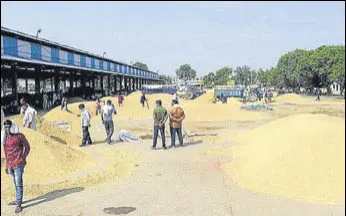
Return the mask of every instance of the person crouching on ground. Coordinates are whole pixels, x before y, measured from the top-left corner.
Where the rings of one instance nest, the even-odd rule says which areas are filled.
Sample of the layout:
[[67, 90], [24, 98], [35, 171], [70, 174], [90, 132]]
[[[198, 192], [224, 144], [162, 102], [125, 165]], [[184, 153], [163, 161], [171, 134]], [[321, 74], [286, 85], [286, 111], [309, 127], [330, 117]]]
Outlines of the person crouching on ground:
[[108, 144], [111, 144], [112, 140], [111, 139], [114, 132], [114, 125], [112, 117], [114, 113], [116, 116], [116, 111], [114, 106], [111, 101], [112, 100], [108, 100], [106, 105], [103, 106], [101, 112], [101, 118], [106, 130], [107, 137], [106, 141], [107, 139]]
[[21, 208], [23, 197], [23, 178], [24, 168], [26, 164], [26, 159], [30, 151], [30, 146], [27, 140], [23, 134], [19, 133], [15, 134], [11, 132], [12, 122], [11, 120], [6, 120], [4, 123], [4, 127], [6, 138], [3, 146], [5, 151], [6, 173], [10, 175], [14, 183], [15, 188], [16, 192], [16, 200], [8, 204], [11, 205], [16, 205], [15, 213], [20, 213], [22, 210], [22, 206]]
[[37, 111], [26, 103], [22, 105], [22, 108], [24, 112], [23, 125], [23, 127], [29, 128], [35, 130], [36, 130], [36, 123]]
[[154, 130], [153, 145], [152, 147], [155, 151], [156, 147], [158, 135], [159, 130], [161, 135], [162, 141], [162, 145], [164, 149], [166, 149], [165, 140], [165, 124], [168, 118], [168, 113], [166, 109], [162, 106], [162, 102], [161, 100], [157, 100], [156, 103], [156, 108], [155, 108], [153, 113], [154, 125]]
[[90, 114], [85, 107], [85, 105], [84, 104], [80, 104], [79, 107], [79, 109], [81, 113], [81, 123], [83, 136], [82, 141], [82, 145], [81, 143], [80, 147], [85, 147], [88, 141], [88, 144], [92, 144], [91, 136], [90, 135], [89, 131], [91, 116]]
[[185, 114], [183, 109], [178, 103], [175, 99], [173, 102], [173, 106], [169, 114], [170, 122], [170, 128], [171, 142], [171, 146], [169, 147], [175, 147], [175, 134], [177, 133], [179, 141], [180, 146], [183, 146], [182, 127], [182, 122], [185, 118]]

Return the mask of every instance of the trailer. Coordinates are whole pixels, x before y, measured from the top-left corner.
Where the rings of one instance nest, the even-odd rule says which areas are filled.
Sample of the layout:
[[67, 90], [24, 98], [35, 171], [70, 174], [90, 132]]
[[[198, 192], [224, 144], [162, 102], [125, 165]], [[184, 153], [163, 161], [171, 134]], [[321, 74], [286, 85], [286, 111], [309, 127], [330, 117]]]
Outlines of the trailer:
[[161, 94], [159, 93], [172, 94], [172, 95], [175, 94], [178, 90], [178, 89], [176, 85], [143, 85], [142, 88], [142, 92], [144, 92], [146, 94]]

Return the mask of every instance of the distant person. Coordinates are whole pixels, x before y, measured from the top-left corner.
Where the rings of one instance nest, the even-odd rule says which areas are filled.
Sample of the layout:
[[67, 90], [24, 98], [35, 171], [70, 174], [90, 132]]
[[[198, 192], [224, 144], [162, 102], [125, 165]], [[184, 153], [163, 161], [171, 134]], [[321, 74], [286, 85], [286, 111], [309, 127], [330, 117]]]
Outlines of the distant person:
[[22, 104], [22, 109], [24, 110], [23, 127], [29, 128], [35, 130], [36, 130], [36, 123], [37, 111], [26, 103], [23, 106]]
[[24, 169], [26, 165], [26, 159], [30, 151], [30, 147], [29, 143], [23, 134], [19, 133], [12, 133], [11, 129], [12, 125], [12, 120], [5, 120], [4, 124], [4, 128], [6, 137], [6, 139], [3, 145], [5, 154], [5, 163], [6, 165], [5, 172], [10, 175], [14, 183], [16, 194], [16, 201], [9, 202], [9, 205], [13, 205], [16, 206], [15, 213], [19, 213], [22, 211], [23, 189], [23, 177]]
[[175, 134], [179, 135], [178, 136], [180, 146], [183, 146], [182, 126], [182, 122], [185, 118], [185, 114], [183, 108], [180, 106], [179, 106], [178, 102], [174, 100], [173, 103], [174, 104], [169, 114], [170, 122], [170, 128], [171, 142], [171, 146], [169, 147], [175, 147]]
[[147, 99], [144, 92], [143, 91], [140, 99], [140, 102], [143, 108], [145, 107], [145, 103], [147, 102]]
[[52, 102], [52, 107], [55, 107], [59, 104], [57, 103], [58, 99], [57, 94], [55, 92], [53, 93]]
[[49, 106], [48, 105], [48, 96], [46, 92], [44, 92], [43, 97], [43, 109], [46, 110], [47, 110]]
[[321, 91], [320, 89], [317, 89], [317, 96], [316, 101], [320, 101]]
[[91, 118], [91, 115], [85, 107], [85, 105], [84, 104], [80, 104], [79, 107], [79, 109], [81, 113], [81, 124], [83, 136], [82, 141], [82, 145], [81, 143], [80, 147], [85, 147], [87, 143], [90, 144], [92, 144], [91, 136], [90, 135], [89, 130]]
[[162, 145], [164, 149], [166, 149], [165, 136], [165, 124], [168, 118], [168, 113], [166, 109], [162, 106], [162, 102], [161, 100], [157, 100], [156, 103], [156, 107], [153, 112], [154, 125], [154, 129], [153, 144], [152, 149], [156, 149], [158, 134], [160, 130], [160, 132], [162, 140]]
[[68, 100], [66, 96], [65, 95], [62, 97], [61, 104], [61, 110], [65, 109], [65, 111], [70, 112], [68, 109]]
[[118, 100], [118, 106], [121, 107], [123, 106], [124, 97], [120, 94], [119, 93]]
[[227, 100], [223, 93], [221, 93], [221, 95], [220, 99], [222, 102], [223, 103], [227, 103]]
[[[24, 115], [25, 111], [23, 109], [23, 105], [27, 103], [26, 102], [24, 98], [21, 98], [20, 101], [20, 114], [23, 115]], [[17, 104], [17, 101], [16, 102]]]
[[101, 113], [101, 102], [99, 97], [97, 97], [96, 102], [96, 116]]
[[174, 100], [178, 101], [179, 104], [179, 102], [178, 97], [176, 92], [175, 94], [174, 92], [173, 96], [172, 101]]
[[114, 132], [114, 125], [112, 117], [114, 113], [115, 116], [117, 112], [116, 111], [114, 106], [111, 101], [112, 100], [108, 100], [106, 105], [103, 106], [101, 112], [101, 118], [106, 130], [107, 137], [106, 141], [107, 139], [108, 144], [111, 144], [112, 140], [111, 139]]

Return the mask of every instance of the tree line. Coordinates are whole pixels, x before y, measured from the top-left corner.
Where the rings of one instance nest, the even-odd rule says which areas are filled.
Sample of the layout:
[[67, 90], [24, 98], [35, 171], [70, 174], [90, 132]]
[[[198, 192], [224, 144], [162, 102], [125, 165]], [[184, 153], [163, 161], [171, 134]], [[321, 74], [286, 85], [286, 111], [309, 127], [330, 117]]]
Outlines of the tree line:
[[[302, 88], [312, 92], [314, 88], [325, 88], [330, 91], [330, 85], [334, 82], [340, 85], [342, 95], [345, 85], [345, 46], [322, 46], [316, 49], [310, 50], [296, 49], [281, 56], [276, 66], [269, 69], [263, 69], [255, 70], [246, 65], [233, 68], [231, 67], [223, 67], [215, 71], [209, 73], [203, 77], [204, 86], [213, 87], [216, 85], [224, 85], [229, 84], [232, 79], [236, 85], [242, 85], [259, 84], [263, 86], [282, 88], [289, 88], [297, 91]], [[192, 68], [189, 64], [182, 64], [176, 71], [177, 78], [181, 80], [188, 81], [196, 78], [197, 74], [196, 70]], [[172, 83], [172, 78], [168, 76], [160, 75], [160, 79], [164, 80], [168, 84]], [[137, 63], [137, 66], [143, 67], [144, 66]]]

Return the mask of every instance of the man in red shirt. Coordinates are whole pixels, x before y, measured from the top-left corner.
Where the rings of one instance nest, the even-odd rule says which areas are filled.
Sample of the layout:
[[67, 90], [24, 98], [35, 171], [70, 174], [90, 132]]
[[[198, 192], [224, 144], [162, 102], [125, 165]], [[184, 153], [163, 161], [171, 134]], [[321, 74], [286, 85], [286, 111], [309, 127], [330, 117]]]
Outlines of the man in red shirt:
[[30, 146], [27, 140], [23, 134], [19, 133], [15, 134], [11, 132], [12, 120], [5, 120], [4, 125], [5, 134], [6, 138], [3, 146], [5, 151], [6, 173], [10, 175], [13, 180], [16, 192], [16, 200], [8, 204], [11, 205], [16, 205], [15, 213], [19, 213], [23, 210], [21, 206], [23, 197], [23, 178], [24, 168], [26, 164], [26, 158], [30, 151]]

